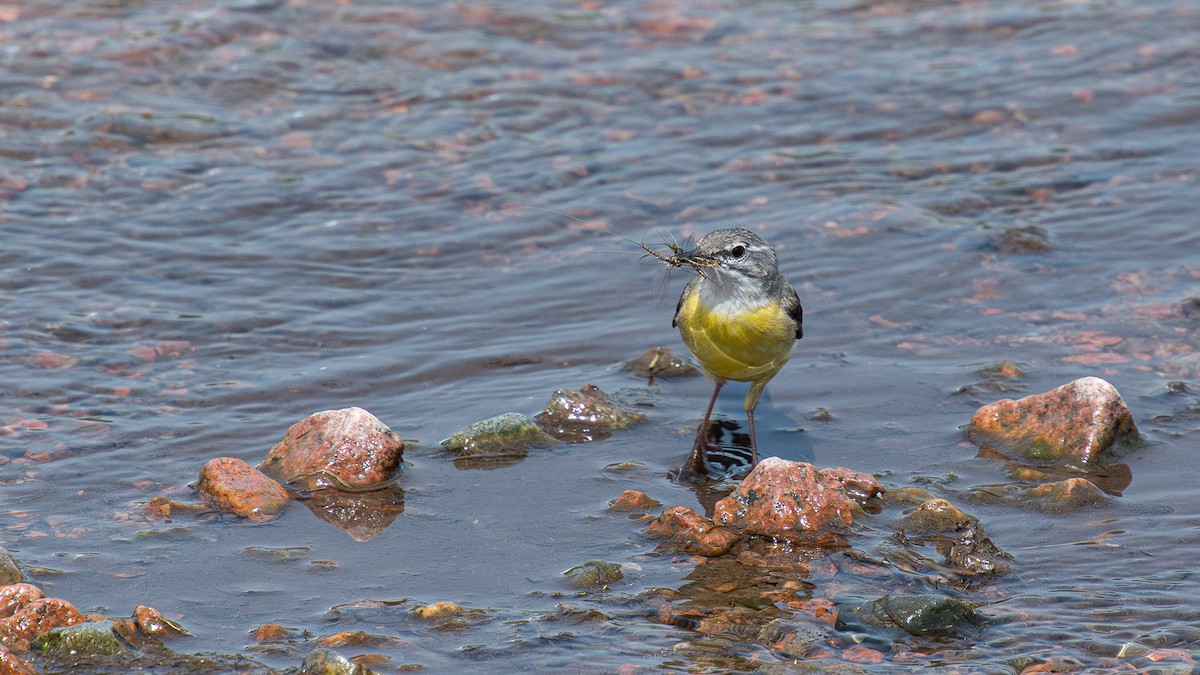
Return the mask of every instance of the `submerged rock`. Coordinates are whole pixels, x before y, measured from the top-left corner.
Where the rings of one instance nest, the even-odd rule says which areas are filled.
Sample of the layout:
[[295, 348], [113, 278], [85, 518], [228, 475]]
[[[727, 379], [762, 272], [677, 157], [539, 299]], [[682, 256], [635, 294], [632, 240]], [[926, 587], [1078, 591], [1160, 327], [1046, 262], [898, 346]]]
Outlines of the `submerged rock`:
[[1007, 228], [992, 238], [989, 243], [992, 248], [1002, 253], [1009, 254], [1019, 254], [1040, 253], [1049, 251], [1053, 248], [1049, 241], [1049, 234], [1045, 229], [1035, 226]]
[[736, 533], [716, 526], [713, 521], [683, 506], [679, 506], [667, 510], [647, 527], [645, 534], [649, 537], [666, 540], [663, 545], [678, 551], [712, 557], [727, 553], [740, 538]]
[[913, 595], [885, 595], [881, 598], [854, 606], [841, 608], [839, 616], [845, 623], [879, 627], [900, 629], [912, 635], [940, 637], [953, 637], [961, 635], [962, 628], [979, 624], [980, 619], [972, 603], [958, 598], [935, 594], [917, 594]]
[[973, 576], [1006, 574], [1012, 569], [1008, 562], [1013, 558], [991, 541], [975, 516], [966, 513], [944, 499], [930, 499], [909, 512], [894, 523], [898, 530], [897, 538], [908, 547], [932, 544], [937, 551], [943, 554], [951, 572]]
[[623, 369], [639, 377], [652, 379], [656, 377], [684, 377], [695, 376], [699, 374], [699, 370], [684, 357], [673, 353], [666, 347], [656, 347], [648, 350], [640, 356], [625, 363]]
[[1130, 412], [1117, 390], [1105, 380], [1094, 377], [1084, 377], [1045, 393], [1026, 397], [1018, 400], [1004, 399], [981, 407], [972, 418], [968, 433], [972, 440], [982, 445], [991, 445], [1007, 455], [1033, 461], [1077, 461], [1087, 463], [1097, 461], [1101, 454], [1116, 444], [1137, 438], [1137, 429]]
[[842, 487], [845, 478], [834, 472], [824, 474], [811, 464], [770, 457], [761, 461], [730, 495], [715, 504], [713, 522], [719, 525], [740, 527], [747, 533], [788, 539], [809, 538], [823, 534], [844, 532], [853, 522], [853, 513], [857, 505]]
[[402, 439], [374, 415], [358, 407], [317, 412], [290, 427], [281, 441], [269, 451], [262, 465], [263, 470], [287, 483], [310, 489], [329, 487], [353, 489], [366, 489], [379, 486], [388, 481], [401, 462], [404, 446]]
[[329, 649], [323, 648], [317, 648], [306, 655], [295, 675], [374, 675], [374, 671], [361, 664], [357, 664]]
[[631, 410], [592, 384], [586, 384], [579, 390], [561, 390], [555, 391], [545, 409], [534, 417], [547, 433], [562, 441], [574, 443], [589, 442], [609, 437], [614, 430], [624, 429], [646, 418], [644, 414]]
[[441, 441], [441, 445], [459, 457], [455, 461], [460, 468], [489, 468], [518, 462], [527, 456], [527, 448], [550, 445], [558, 442], [526, 415], [510, 412], [475, 423]]
[[240, 459], [224, 457], [210, 460], [201, 470], [197, 488], [212, 504], [224, 511], [257, 522], [268, 520], [276, 516], [286, 505], [289, 499], [289, 493], [276, 481]]
[[563, 572], [571, 586], [575, 588], [584, 589], [606, 586], [621, 579], [625, 576], [621, 571], [621, 565], [600, 560], [590, 560]]

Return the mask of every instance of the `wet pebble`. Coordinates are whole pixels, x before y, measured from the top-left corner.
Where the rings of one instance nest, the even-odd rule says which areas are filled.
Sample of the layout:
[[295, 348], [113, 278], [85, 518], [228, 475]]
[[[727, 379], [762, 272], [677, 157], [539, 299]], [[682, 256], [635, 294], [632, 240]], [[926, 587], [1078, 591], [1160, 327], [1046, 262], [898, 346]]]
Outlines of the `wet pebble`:
[[357, 489], [376, 487], [388, 481], [401, 462], [404, 444], [401, 438], [379, 419], [361, 407], [316, 412], [289, 428], [281, 441], [270, 450], [261, 465], [264, 471], [279, 478], [285, 483], [309, 489], [328, 487]]
[[223, 457], [210, 460], [201, 471], [197, 487], [198, 491], [217, 507], [226, 512], [257, 522], [266, 521], [276, 516], [286, 505], [289, 499], [287, 491], [276, 481], [240, 459]]
[[1137, 429], [1129, 410], [1114, 386], [1099, 377], [1084, 377], [1045, 393], [1025, 397], [1017, 400], [1005, 399], [982, 406], [973, 416], [968, 431], [970, 438], [978, 444], [993, 446], [1006, 455], [1031, 461], [1067, 461], [1094, 462], [1116, 445], [1137, 439]]
[[545, 409], [536, 416], [537, 421], [547, 433], [562, 441], [574, 443], [589, 442], [609, 437], [614, 430], [627, 428], [646, 417], [643, 413], [633, 411], [592, 384], [586, 384], [579, 390], [561, 390], [555, 391]]
[[623, 369], [638, 377], [652, 379], [656, 377], [687, 377], [699, 375], [699, 370], [684, 357], [676, 354], [665, 347], [656, 347], [648, 350], [640, 356], [625, 363]]
[[715, 526], [713, 520], [682, 506], [678, 506], [667, 510], [660, 516], [649, 524], [645, 532], [646, 536], [657, 539], [663, 539], [665, 547], [678, 551], [712, 557], [719, 556], [729, 551], [740, 538], [735, 532]]
[[562, 572], [571, 587], [582, 589], [604, 587], [621, 580], [624, 576], [621, 570], [621, 565], [600, 560], [590, 560]]
[[857, 505], [842, 488], [842, 480], [819, 471], [811, 464], [770, 457], [761, 461], [731, 494], [717, 503], [714, 509], [713, 522], [719, 525], [741, 527], [746, 533], [787, 539], [810, 538], [820, 534], [844, 532], [853, 521], [853, 513]]

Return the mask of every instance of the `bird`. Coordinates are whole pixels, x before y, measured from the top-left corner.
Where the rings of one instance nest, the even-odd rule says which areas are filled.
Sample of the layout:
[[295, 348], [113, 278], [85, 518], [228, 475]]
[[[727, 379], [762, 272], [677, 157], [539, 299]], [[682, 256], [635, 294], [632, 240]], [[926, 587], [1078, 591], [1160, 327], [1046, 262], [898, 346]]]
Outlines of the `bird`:
[[708, 476], [708, 451], [718, 449], [708, 439], [708, 431], [714, 406], [722, 387], [730, 380], [752, 383], [742, 405], [747, 416], [751, 450], [751, 468], [758, 463], [754, 412], [765, 386], [789, 361], [803, 335], [803, 311], [797, 291], [780, 272], [775, 250], [755, 233], [743, 228], [727, 228], [713, 231], [701, 238], [692, 251], [673, 246], [675, 255], [665, 259], [672, 266], [691, 266], [695, 274], [685, 287], [678, 302], [672, 322], [714, 388], [690, 454], [681, 471], [688, 475]]

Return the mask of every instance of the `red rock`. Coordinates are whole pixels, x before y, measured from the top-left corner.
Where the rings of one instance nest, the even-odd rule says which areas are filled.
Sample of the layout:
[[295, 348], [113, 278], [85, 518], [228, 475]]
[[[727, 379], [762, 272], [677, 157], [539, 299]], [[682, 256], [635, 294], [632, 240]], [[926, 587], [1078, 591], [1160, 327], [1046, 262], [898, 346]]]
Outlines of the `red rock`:
[[979, 445], [991, 445], [1007, 455], [1034, 461], [1072, 461], [1093, 462], [1102, 453], [1117, 443], [1135, 438], [1137, 429], [1130, 412], [1117, 390], [1105, 380], [1094, 377], [1084, 377], [1045, 393], [1016, 400], [1004, 399], [981, 407], [972, 418], [968, 434]]
[[712, 557], [721, 555], [729, 551], [739, 538], [736, 533], [718, 527], [709, 519], [685, 507], [679, 506], [667, 510], [658, 518], [651, 522], [646, 531], [647, 536], [658, 539], [665, 539], [668, 546], [679, 551]]
[[362, 408], [323, 411], [313, 414], [289, 428], [281, 441], [269, 451], [262, 465], [263, 469], [289, 483], [299, 483], [310, 489], [319, 487], [368, 488], [384, 484], [400, 464], [405, 445], [399, 436], [378, 419]]
[[626, 490], [616, 499], [609, 502], [608, 509], [612, 511], [642, 512], [652, 510], [661, 506], [661, 503], [649, 497], [645, 493], [635, 490]]
[[202, 469], [197, 489], [219, 508], [230, 513], [255, 521], [263, 521], [272, 518], [285, 507], [289, 499], [288, 493], [279, 483], [240, 459], [232, 458], [215, 458], [207, 463]]
[[44, 597], [44, 593], [39, 587], [26, 583], [17, 583], [0, 588], [0, 619], [10, 617], [27, 605], [34, 601]]
[[84, 616], [67, 601], [56, 598], [41, 598], [28, 603], [11, 616], [0, 621], [0, 642], [19, 651], [25, 651], [33, 639], [57, 627], [74, 625], [85, 621]]
[[840, 481], [824, 475], [811, 464], [770, 457], [761, 461], [732, 494], [716, 503], [713, 520], [718, 525], [741, 527], [747, 533], [787, 539], [807, 538], [822, 534], [844, 531], [852, 522], [852, 513], [856, 505], [841, 487]]

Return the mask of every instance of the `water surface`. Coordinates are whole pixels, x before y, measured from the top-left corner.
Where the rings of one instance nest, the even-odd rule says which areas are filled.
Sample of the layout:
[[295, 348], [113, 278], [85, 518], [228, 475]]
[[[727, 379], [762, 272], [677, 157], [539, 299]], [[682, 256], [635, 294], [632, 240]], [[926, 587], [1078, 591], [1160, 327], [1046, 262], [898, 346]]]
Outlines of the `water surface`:
[[[1000, 462], [979, 457], [960, 431], [978, 405], [1098, 374], [1122, 391], [1147, 441], [1125, 459], [1132, 480], [1107, 506], [1058, 516], [998, 505], [968, 505], [1014, 559], [1014, 574], [974, 592], [992, 622], [967, 640], [894, 643], [872, 670], [903, 668], [1006, 672], [1051, 661], [1090, 672], [1151, 666], [1144, 644], [1161, 666], [1185, 666], [1196, 653], [1198, 510], [1191, 470], [1200, 418], [1196, 296], [1200, 296], [1197, 160], [1200, 127], [1200, 10], [1189, 0], [1017, 0], [1010, 2], [534, 2], [530, 3], [28, 2], [0, 9], [0, 485], [0, 543], [48, 593], [115, 616], [147, 603], [178, 619], [194, 636], [170, 645], [179, 651], [247, 654], [276, 669], [296, 665], [318, 636], [348, 629], [394, 637], [397, 645], [343, 649], [439, 671], [755, 670], [787, 659], [738, 637], [702, 636], [654, 621], [629, 600], [654, 587], [683, 588], [697, 560], [654, 554], [638, 523], [602, 511], [625, 488], [699, 509], [695, 493], [665, 478], [683, 459], [709, 390], [701, 379], [639, 382], [618, 367], [651, 346], [683, 347], [669, 322], [681, 283], [614, 234], [653, 243], [737, 225], [768, 238], [805, 303], [805, 339], [758, 409], [766, 453], [877, 473], [893, 488], [954, 475], [953, 490], [1009, 481]], [[256, 464], [291, 424], [315, 410], [364, 406], [418, 446], [406, 453], [403, 513], [371, 540], [357, 542], [298, 503], [268, 526], [209, 519], [148, 522], [140, 505], [157, 494], [182, 498], [208, 458], [232, 455]], [[458, 471], [436, 443], [467, 424], [507, 411], [537, 413], [555, 390], [590, 383], [645, 403], [652, 421], [599, 443], [539, 450], [517, 465], [492, 471]], [[626, 563], [626, 580], [607, 594], [575, 596], [558, 574], [591, 557]], [[441, 599], [486, 611], [463, 630], [443, 631], [408, 617], [412, 606]], [[258, 625], [279, 622], [292, 631], [289, 643], [265, 648], [251, 638]], [[1010, 359], [1026, 374], [999, 384], [979, 371]], [[1004, 231], [1032, 227], [1036, 250], [1004, 245]], [[739, 424], [741, 391], [731, 384], [720, 415]], [[333, 609], [372, 598], [406, 604]], [[628, 460], [643, 468], [619, 473], [605, 467]]]

